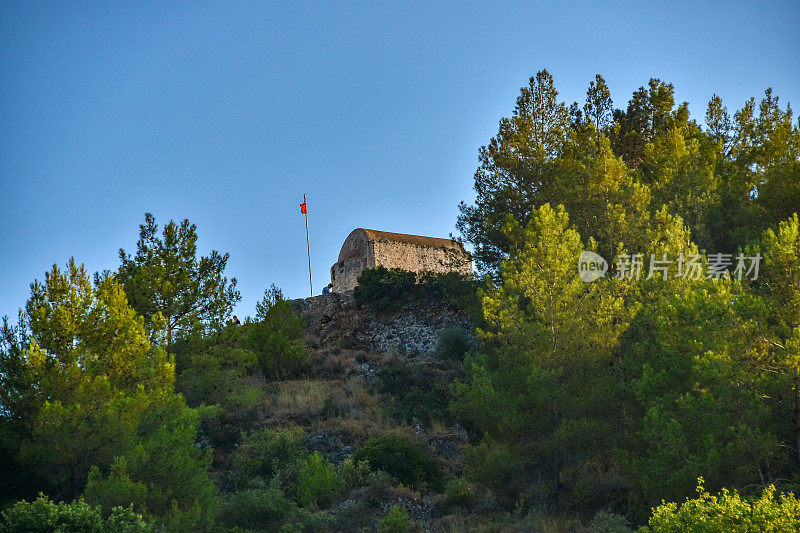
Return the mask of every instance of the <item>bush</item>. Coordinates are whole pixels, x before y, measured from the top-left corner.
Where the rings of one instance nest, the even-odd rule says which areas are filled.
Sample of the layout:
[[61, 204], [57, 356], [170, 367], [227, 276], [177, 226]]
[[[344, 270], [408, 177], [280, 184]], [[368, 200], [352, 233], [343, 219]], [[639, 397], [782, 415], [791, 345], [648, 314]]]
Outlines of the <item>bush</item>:
[[389, 269], [380, 266], [373, 269], [366, 269], [358, 276], [358, 284], [355, 289], [354, 296], [358, 305], [369, 305], [376, 309], [386, 309], [401, 305], [414, 295], [446, 301], [454, 308], [473, 314], [479, 313], [480, 306], [477, 294], [478, 283], [465, 276], [454, 272], [444, 273], [423, 272], [419, 277], [416, 273], [396, 268]]
[[305, 436], [302, 429], [296, 426], [275, 429], [263, 428], [246, 434], [241, 444], [234, 453], [233, 458], [234, 468], [238, 475], [245, 478], [259, 477], [270, 480], [284, 468], [295, 468], [308, 453], [304, 443]]
[[424, 483], [434, 490], [439, 492], [442, 488], [442, 473], [437, 461], [426, 448], [399, 434], [391, 434], [383, 436], [370, 438], [353, 456], [354, 462], [367, 461], [373, 469], [383, 470], [397, 479], [405, 485], [418, 486]]
[[112, 509], [109, 518], [104, 521], [100, 506], [92, 506], [81, 500], [68, 503], [54, 503], [45, 496], [41, 494], [34, 502], [19, 501], [2, 513], [0, 521], [0, 533], [14, 533], [23, 532], [30, 533], [60, 531], [100, 532], [111, 531], [126, 533], [154, 531], [153, 525], [145, 521], [142, 515], [136, 513], [130, 508], [116, 507]]
[[613, 513], [605, 511], [600, 511], [595, 516], [587, 528], [587, 533], [632, 533], [633, 531], [629, 526], [627, 519], [623, 516]]
[[719, 495], [711, 495], [703, 489], [703, 479], [699, 477], [698, 498], [687, 501], [680, 505], [673, 503], [665, 503], [654, 509], [648, 525], [639, 531], [646, 532], [662, 533], [699, 532], [725, 532], [734, 531], [744, 533], [770, 531], [800, 531], [800, 501], [791, 493], [781, 494], [776, 500], [774, 486], [766, 487], [758, 500], [743, 498], [735, 491], [731, 492], [724, 488]]
[[474, 503], [474, 494], [472, 486], [467, 480], [462, 477], [456, 477], [448, 480], [445, 490], [445, 502], [448, 506], [468, 508]]
[[94, 469], [85, 489], [84, 495], [90, 503], [100, 504], [105, 512], [115, 505], [135, 505], [137, 511], [145, 509], [167, 528], [174, 523], [181, 524], [181, 529], [205, 527], [212, 522], [217, 490], [209, 474], [211, 463], [211, 452], [196, 445], [197, 425], [200, 414], [199, 410], [188, 408], [180, 395], [170, 394], [160, 401], [151, 403], [142, 414], [139, 422], [140, 442], [128, 454], [114, 459], [109, 475], [105, 478], [98, 469]]
[[250, 489], [237, 491], [223, 498], [218, 519], [224, 524], [231, 527], [241, 527], [259, 529], [277, 529], [296, 509], [295, 504], [285, 496], [278, 487], [274, 486], [264, 489]]
[[384, 367], [377, 372], [380, 379], [378, 389], [381, 393], [391, 395], [393, 399], [386, 408], [388, 415], [399, 423], [409, 423], [416, 419], [424, 423], [428, 422], [432, 417], [441, 417], [448, 414], [448, 406], [452, 397], [448, 381], [443, 373], [428, 366], [418, 365], [407, 366], [403, 364]]
[[352, 457], [349, 457], [338, 465], [338, 475], [342, 481], [345, 490], [350, 490], [361, 486], [366, 482], [370, 472], [369, 462], [363, 461], [356, 463]]
[[305, 326], [305, 319], [293, 310], [289, 301], [284, 298], [280, 290], [273, 285], [265, 291], [265, 295], [257, 305], [257, 322], [242, 326], [247, 333], [249, 348], [257, 353], [259, 366], [265, 373], [277, 377], [285, 377], [294, 373], [305, 355], [305, 345], [302, 339]]
[[480, 302], [477, 295], [477, 291], [481, 283], [461, 274], [455, 272], [439, 273], [425, 272], [420, 278], [420, 285], [426, 295], [435, 297], [445, 300], [453, 307], [474, 315], [482, 312]]
[[469, 479], [494, 490], [496, 494], [509, 502], [514, 501], [527, 484], [521, 473], [523, 461], [513, 448], [494, 442], [484, 442], [478, 445], [466, 447], [465, 460], [466, 471]]
[[404, 303], [412, 293], [416, 284], [416, 274], [397, 268], [388, 269], [380, 266], [375, 268], [362, 271], [357, 280], [358, 283], [354, 291], [354, 296], [358, 305], [370, 305], [377, 309], [384, 309]]
[[378, 530], [381, 533], [406, 533], [411, 531], [414, 526], [414, 522], [409, 516], [404, 506], [400, 504], [392, 506], [380, 522]]
[[468, 332], [460, 327], [455, 326], [446, 329], [441, 332], [439, 336], [436, 348], [436, 354], [440, 359], [454, 360], [463, 362], [464, 356], [469, 350], [471, 346], [471, 340]]
[[338, 495], [341, 488], [340, 478], [336, 475], [333, 465], [318, 451], [316, 451], [305, 460], [299, 470], [297, 490], [298, 502], [304, 506], [314, 504], [324, 507], [329, 506]]

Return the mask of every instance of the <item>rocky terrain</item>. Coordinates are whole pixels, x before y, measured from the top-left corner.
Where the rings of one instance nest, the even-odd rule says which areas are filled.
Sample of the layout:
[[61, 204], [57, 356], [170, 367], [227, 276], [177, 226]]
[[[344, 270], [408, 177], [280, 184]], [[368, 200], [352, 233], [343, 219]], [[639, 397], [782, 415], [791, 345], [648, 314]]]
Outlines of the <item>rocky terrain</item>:
[[[392, 433], [400, 433], [426, 446], [441, 465], [447, 479], [461, 474], [463, 469], [463, 448], [468, 440], [467, 431], [452, 420], [447, 408], [450, 397], [449, 385], [462, 373], [460, 362], [440, 358], [435, 350], [442, 331], [456, 327], [471, 331], [471, 319], [442, 302], [417, 298], [397, 308], [381, 311], [357, 307], [352, 292], [332, 294], [291, 301], [292, 308], [306, 318], [305, 340], [309, 352], [306, 374], [314, 378], [300, 381], [275, 383], [268, 416], [271, 424], [295, 423], [302, 426], [309, 436], [306, 446], [321, 453], [332, 463], [339, 464], [352, 455], [369, 437]], [[351, 507], [367, 505], [376, 519], [384, 515], [391, 506], [401, 503], [412, 518], [426, 524], [442, 515], [441, 496], [424, 496], [418, 491], [403, 487], [384, 486], [362, 488], [355, 491], [337, 507], [337, 513], [349, 513]]]

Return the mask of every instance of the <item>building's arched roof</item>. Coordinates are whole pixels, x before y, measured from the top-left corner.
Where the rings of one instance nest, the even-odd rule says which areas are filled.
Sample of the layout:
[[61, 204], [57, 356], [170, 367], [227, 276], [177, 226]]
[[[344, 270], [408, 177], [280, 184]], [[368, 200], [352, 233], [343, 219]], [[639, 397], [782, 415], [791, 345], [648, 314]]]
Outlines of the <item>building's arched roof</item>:
[[399, 233], [389, 232], [362, 228], [358, 228], [365, 232], [369, 240], [379, 240], [412, 244], [434, 247], [463, 250], [461, 244], [449, 238], [439, 238]]
[[355, 252], [351, 244], [353, 240], [362, 238], [366, 241], [381, 241], [396, 242], [461, 251], [464, 250], [462, 245], [456, 241], [446, 238], [439, 238], [407, 234], [398, 233], [362, 228], [357, 228], [350, 233], [343, 244], [342, 248], [339, 255], [339, 261], [346, 259]]

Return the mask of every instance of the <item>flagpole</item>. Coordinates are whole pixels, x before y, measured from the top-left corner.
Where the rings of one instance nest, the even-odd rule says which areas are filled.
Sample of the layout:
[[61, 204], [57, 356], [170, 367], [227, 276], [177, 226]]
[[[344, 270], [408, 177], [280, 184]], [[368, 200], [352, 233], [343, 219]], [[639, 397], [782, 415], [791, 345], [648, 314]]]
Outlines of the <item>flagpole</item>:
[[306, 206], [305, 213], [305, 218], [307, 238], [308, 263], [309, 273], [309, 281], [311, 294], [312, 298], [314, 296], [313, 291], [313, 287], [311, 271], [310, 248], [310, 243], [308, 226], [307, 203], [306, 196], [304, 193], [304, 205]]

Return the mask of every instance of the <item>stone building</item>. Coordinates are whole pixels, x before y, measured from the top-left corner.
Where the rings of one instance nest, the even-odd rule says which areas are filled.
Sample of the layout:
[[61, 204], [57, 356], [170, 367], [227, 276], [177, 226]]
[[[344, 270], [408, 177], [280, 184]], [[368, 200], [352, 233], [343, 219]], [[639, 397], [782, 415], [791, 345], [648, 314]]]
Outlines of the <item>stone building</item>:
[[424, 272], [456, 272], [466, 275], [472, 275], [472, 263], [470, 257], [461, 244], [451, 239], [437, 238], [388, 232], [359, 228], [352, 231], [345, 240], [340, 251], [337, 262], [331, 268], [331, 280], [334, 292], [342, 292], [354, 289], [357, 283], [357, 278], [362, 270], [379, 266], [390, 268], [398, 268], [419, 273]]

